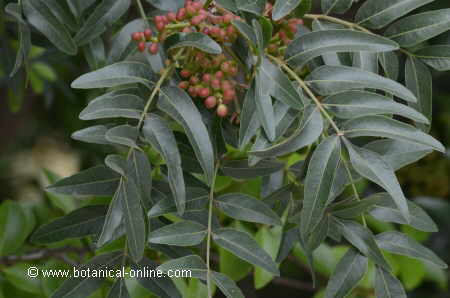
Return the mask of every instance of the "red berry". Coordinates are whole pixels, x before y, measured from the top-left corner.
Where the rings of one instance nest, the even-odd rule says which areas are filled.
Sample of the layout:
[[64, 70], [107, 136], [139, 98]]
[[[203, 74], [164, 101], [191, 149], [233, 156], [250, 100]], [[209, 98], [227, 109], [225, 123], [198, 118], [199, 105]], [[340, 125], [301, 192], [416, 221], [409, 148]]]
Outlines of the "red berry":
[[196, 16], [191, 19], [191, 24], [194, 26], [196, 26], [200, 24], [203, 20], [202, 16], [200, 15]]
[[158, 43], [152, 43], [149, 48], [149, 52], [154, 55], [156, 55], [158, 53], [159, 49], [159, 47]]
[[164, 22], [163, 19], [164, 18], [160, 15], [158, 15], [154, 17], [154, 21], [157, 22]]
[[208, 96], [204, 102], [205, 107], [208, 109], [210, 109], [214, 108], [217, 104], [217, 100], [215, 96], [209, 96], [209, 98]]
[[190, 27], [186, 27], [184, 28], [183, 28], [182, 32], [185, 33], [192, 33], [193, 31]]
[[231, 22], [234, 18], [235, 17], [231, 14], [226, 14], [223, 18], [223, 22], [227, 24], [231, 23]]
[[209, 73], [205, 74], [202, 76], [202, 79], [205, 84], [209, 84], [211, 80], [212, 77], [211, 74], [207, 74]]
[[221, 39], [225, 39], [227, 37], [227, 33], [226, 30], [222, 29], [220, 29], [219, 36]]
[[191, 72], [189, 70], [185, 69], [183, 69], [180, 73], [180, 74], [183, 78], [187, 78], [191, 77]]
[[217, 90], [221, 88], [221, 84], [219, 79], [215, 78], [217, 79], [213, 79], [211, 82], [211, 87], [215, 90]]
[[224, 75], [225, 74], [221, 71], [217, 71], [215, 74], [215, 77], [220, 80], [223, 79]]
[[217, 108], [217, 110], [216, 111], [218, 116], [222, 118], [226, 117], [228, 113], [228, 107], [226, 105], [222, 104], [220, 104]]
[[234, 100], [236, 95], [236, 93], [234, 89], [226, 89], [228, 90], [224, 90], [224, 103], [228, 103]]
[[288, 25], [288, 27], [289, 31], [293, 34], [296, 34], [298, 31], [297, 25], [292, 23]]
[[279, 33], [280, 39], [283, 40], [287, 38], [287, 34], [284, 30], [280, 30]]
[[236, 30], [234, 26], [231, 25], [227, 27], [227, 33], [228, 35], [232, 35], [236, 33]]
[[225, 80], [223, 82], [222, 80], [221, 87], [224, 90], [231, 89], [233, 87], [231, 83], [229, 82], [231, 81]]
[[171, 21], [169, 22], [174, 22], [176, 21], [176, 17], [177, 17], [175, 13], [173, 12], [169, 12], [167, 15], [167, 20]]
[[230, 66], [229, 73], [231, 76], [236, 76], [238, 72], [238, 68], [234, 66], [232, 66], [231, 68]]
[[140, 52], [144, 52], [146, 48], [146, 43], [144, 42], [140, 42], [138, 45], [138, 49]]
[[186, 15], [186, 9], [184, 8], [180, 8], [177, 13], [176, 18], [179, 21], [183, 21], [185, 19]]
[[188, 93], [189, 93], [191, 97], [196, 97], [197, 95], [197, 88], [195, 86], [191, 86], [190, 88], [189, 86]]
[[202, 88], [198, 93], [199, 96], [203, 98], [205, 98], [209, 96], [210, 95], [210, 91], [209, 88]]
[[203, 8], [203, 4], [200, 2], [193, 2], [192, 5], [197, 11], [201, 10]]
[[144, 31], [144, 35], [147, 41], [148, 41], [150, 40], [152, 36], [152, 32], [151, 29], [147, 29]]
[[190, 83], [193, 85], [195, 85], [199, 83], [200, 81], [198, 77], [194, 76], [193, 75], [190, 79]]
[[163, 31], [166, 25], [164, 22], [156, 22], [156, 29], [159, 31]]
[[132, 39], [135, 41], [141, 41], [142, 39], [142, 33], [140, 32], [136, 32], [132, 33]]
[[179, 83], [178, 87], [182, 89], [188, 89], [189, 87], [189, 82], [187, 81], [183, 81]]
[[193, 16], [197, 13], [197, 9], [192, 5], [190, 5], [186, 7], [186, 11], [188, 16]]

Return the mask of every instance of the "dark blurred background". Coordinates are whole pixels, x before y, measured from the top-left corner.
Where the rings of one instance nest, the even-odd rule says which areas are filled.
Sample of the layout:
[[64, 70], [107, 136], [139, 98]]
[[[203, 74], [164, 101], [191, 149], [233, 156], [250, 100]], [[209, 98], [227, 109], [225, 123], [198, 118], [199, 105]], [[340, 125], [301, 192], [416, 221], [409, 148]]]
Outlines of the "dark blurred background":
[[[28, 78], [23, 70], [11, 80], [9, 73], [13, 66], [17, 47], [17, 29], [15, 23], [7, 22], [3, 13], [3, 8], [9, 1], [0, 0], [0, 192], [0, 202], [6, 200], [14, 200], [26, 205], [36, 205], [48, 199], [42, 189], [49, 182], [43, 174], [43, 169], [47, 169], [60, 176], [67, 176], [91, 165], [101, 163], [107, 151], [102, 146], [88, 145], [70, 139], [71, 133], [87, 125], [77, 118], [79, 113], [93, 94], [70, 89], [70, 82], [89, 69], [81, 54], [76, 57], [68, 57], [52, 48], [42, 36], [36, 33], [32, 34], [33, 47], [28, 67]], [[445, 155], [433, 153], [417, 163], [399, 171], [398, 175], [406, 195], [417, 202], [427, 210], [440, 227], [440, 232], [430, 235], [410, 230], [408, 232], [431, 248], [449, 264], [450, 258], [450, 148]], [[400, 279], [406, 284], [410, 297], [427, 298], [450, 297], [447, 286], [449, 277], [448, 272], [442, 272], [408, 260], [400, 264]], [[292, 264], [284, 265], [283, 270], [289, 274], [292, 278], [276, 280], [261, 290], [253, 291], [253, 281], [249, 278], [240, 282], [249, 297], [320, 297], [320, 293], [311, 289], [308, 274], [299, 260], [292, 260]], [[431, 134], [442, 142], [448, 149], [450, 146], [450, 73], [434, 73], [434, 114]], [[322, 256], [323, 266], [336, 261], [326, 259], [340, 255], [338, 251], [331, 250]], [[449, 0], [439, 0], [425, 8], [449, 8]], [[55, 211], [50, 208], [42, 212], [42, 218]], [[324, 268], [322, 274], [325, 279], [330, 268]]]

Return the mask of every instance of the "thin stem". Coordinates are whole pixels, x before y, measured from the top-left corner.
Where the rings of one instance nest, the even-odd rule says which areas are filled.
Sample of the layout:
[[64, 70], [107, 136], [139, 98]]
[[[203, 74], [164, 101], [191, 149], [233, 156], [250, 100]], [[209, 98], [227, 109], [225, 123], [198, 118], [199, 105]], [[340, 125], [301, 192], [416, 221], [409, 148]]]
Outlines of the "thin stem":
[[[356, 188], [356, 186], [352, 176], [351, 171], [347, 162], [342, 156], [341, 158], [342, 160], [348, 176], [350, 180], [354, 195], [358, 202], [359, 201], [362, 200], [361, 199]], [[366, 228], [367, 226], [366, 220], [363, 214], [361, 216], [362, 218], [363, 224]]]
[[371, 31], [355, 23], [350, 22], [340, 19], [332, 17], [327, 15], [315, 14], [306, 14], [305, 13], [304, 18], [313, 19], [313, 20], [317, 19], [321, 19], [329, 21], [335, 23], [344, 25], [351, 28], [357, 29], [364, 32], [373, 34], [372, 33]]
[[141, 17], [146, 23], [147, 27], [150, 28], [150, 24], [146, 16], [143, 6], [141, 2], [141, 0], [136, 0], [136, 2], [138, 6]]
[[207, 239], [206, 256], [207, 276], [207, 280], [208, 298], [212, 298], [211, 279], [210, 274], [211, 270], [210, 263], [210, 258], [211, 252], [210, 254], [211, 246], [212, 224], [213, 207], [214, 195], [215, 183], [219, 167], [219, 162], [217, 162], [216, 166], [215, 171], [211, 185], [209, 196], [209, 200], [208, 221], [208, 228]]
[[186, 22], [182, 22], [184, 23], [169, 24], [165, 26], [166, 31], [167, 30], [174, 29], [178, 29], [186, 27], [191, 26], [191, 24]]
[[278, 58], [275, 57], [271, 55], [267, 56], [276, 63], [294, 78], [305, 91], [311, 98], [315, 103], [324, 116], [325, 116], [332, 126], [336, 132], [338, 136], [343, 136], [344, 134], [339, 128], [330, 115], [319, 100], [307, 85], [286, 63]]

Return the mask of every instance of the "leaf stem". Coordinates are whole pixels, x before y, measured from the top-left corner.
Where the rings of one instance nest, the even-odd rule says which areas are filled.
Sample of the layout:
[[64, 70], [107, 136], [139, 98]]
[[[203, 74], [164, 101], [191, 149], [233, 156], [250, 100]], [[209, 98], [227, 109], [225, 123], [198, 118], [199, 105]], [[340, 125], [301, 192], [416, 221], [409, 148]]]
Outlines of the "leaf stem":
[[141, 2], [141, 0], [136, 0], [137, 5], [142, 19], [146, 22], [147, 27], [150, 28], [150, 24], [146, 16], [143, 6]]
[[324, 116], [325, 116], [332, 126], [336, 132], [338, 136], [343, 136], [344, 134], [339, 128], [325, 108], [317, 97], [302, 79], [298, 76], [296, 72], [291, 69], [285, 62], [278, 58], [271, 55], [267, 55], [267, 56], [293, 77], [311, 98], [315, 103]]
[[208, 224], [207, 243], [206, 252], [207, 280], [208, 298], [212, 298], [211, 279], [210, 274], [211, 270], [210, 263], [211, 238], [212, 232], [212, 223], [213, 207], [214, 195], [215, 183], [220, 164], [221, 163], [217, 162], [212, 182], [209, 195], [209, 201], [208, 220]]
[[313, 19], [313, 20], [320, 19], [326, 20], [334, 23], [341, 24], [351, 28], [357, 29], [364, 32], [368, 33], [373, 34], [371, 31], [355, 23], [346, 21], [341, 19], [332, 17], [327, 15], [317, 14], [306, 14], [305, 13], [304, 18]]

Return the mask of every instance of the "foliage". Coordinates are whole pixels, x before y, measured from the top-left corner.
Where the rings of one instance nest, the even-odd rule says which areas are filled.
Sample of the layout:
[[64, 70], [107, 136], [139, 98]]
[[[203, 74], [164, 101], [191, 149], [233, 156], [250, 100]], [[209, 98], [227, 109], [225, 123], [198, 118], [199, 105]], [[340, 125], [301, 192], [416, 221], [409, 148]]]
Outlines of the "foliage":
[[[415, 282], [401, 276], [397, 278], [398, 266], [408, 266], [411, 257], [424, 272], [440, 272], [448, 266], [414, 236], [421, 232], [437, 232], [437, 226], [421, 206], [406, 198], [395, 174], [397, 170], [420, 159], [433, 151], [445, 152], [444, 146], [429, 134], [432, 117], [432, 71], [450, 70], [448, 39], [438, 37], [447, 35], [450, 28], [450, 8], [421, 12], [415, 11], [434, 0], [368, 0], [363, 2], [352, 19], [334, 17], [347, 12], [357, 0], [321, 0], [321, 14], [311, 14], [312, 1], [258, 1], [225, 0], [198, 2], [175, 0], [148, 0], [148, 11], [141, 1], [79, 1], [19, 0], [4, 7], [9, 19], [17, 23], [19, 41], [16, 62], [10, 76], [38, 71], [56, 76], [43, 65], [30, 67], [32, 29], [38, 31], [58, 50], [68, 55], [82, 54], [91, 69], [71, 83], [72, 88], [98, 92], [78, 117], [83, 121], [100, 121], [72, 134], [75, 140], [108, 147], [109, 153], [102, 164], [54, 182], [46, 190], [64, 211], [64, 215], [34, 230], [34, 225], [27, 225], [27, 211], [17, 203], [9, 201], [0, 206], [0, 255], [7, 257], [20, 248], [29, 235], [32, 243], [52, 248], [71, 245], [75, 254], [86, 244], [92, 251], [82, 268], [155, 268], [167, 272], [172, 269], [191, 269], [193, 279], [187, 283], [168, 279], [136, 279], [139, 284], [153, 294], [162, 297], [183, 297], [195, 291], [201, 296], [212, 297], [217, 290], [227, 297], [245, 297], [236, 282], [254, 271], [255, 288], [262, 288], [280, 275], [280, 266], [292, 254], [310, 268], [313, 282], [318, 283], [316, 273], [329, 276], [323, 297], [345, 297], [351, 293], [384, 297], [406, 297], [403, 284], [410, 290]], [[70, 277], [59, 285], [48, 285], [44, 294], [36, 283], [24, 286], [17, 281], [22, 264], [5, 270], [6, 279], [28, 293], [58, 297], [86, 297], [110, 287], [107, 297], [129, 297], [130, 281]], [[357, 186], [365, 179], [378, 186], [378, 192], [365, 198]], [[341, 261], [330, 267], [319, 257], [338, 253]], [[72, 198], [83, 198], [78, 210], [63, 202]], [[126, 18], [135, 5], [141, 16], [131, 21]], [[406, 256], [406, 262], [393, 260], [392, 255]], [[212, 263], [219, 256], [218, 267]], [[402, 225], [399, 232], [394, 224]]]

